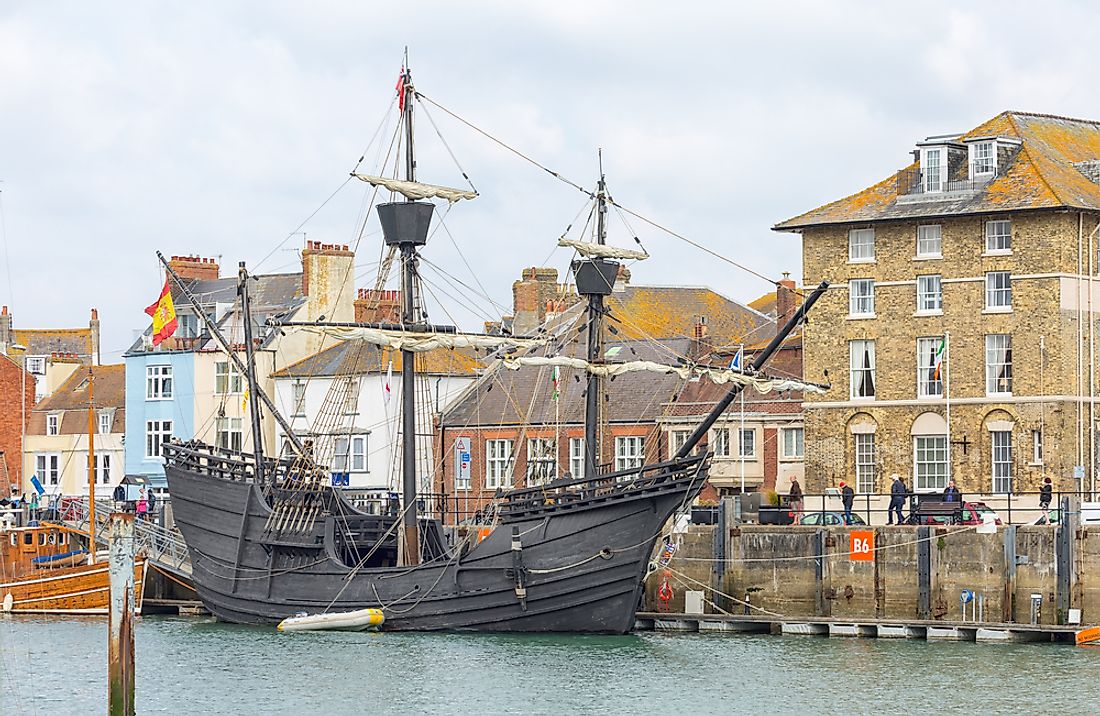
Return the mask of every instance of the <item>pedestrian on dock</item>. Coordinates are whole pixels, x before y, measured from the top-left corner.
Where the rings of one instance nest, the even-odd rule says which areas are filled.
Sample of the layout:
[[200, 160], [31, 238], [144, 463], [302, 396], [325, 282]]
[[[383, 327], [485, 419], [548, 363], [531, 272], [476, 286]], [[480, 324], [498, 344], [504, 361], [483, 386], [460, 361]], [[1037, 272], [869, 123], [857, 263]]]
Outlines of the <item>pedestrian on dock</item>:
[[844, 511], [844, 517], [845, 525], [852, 525], [852, 510], [854, 499], [854, 490], [842, 480], [839, 484], [841, 491], [841, 498]]
[[1049, 510], [1052, 499], [1052, 479], [1048, 476], [1044, 478], [1040, 488], [1039, 501], [1039, 506], [1042, 512], [1042, 524], [1049, 524], [1050, 520]]
[[944, 490], [943, 497], [943, 502], [962, 502], [962, 497], [961, 493], [957, 487], [954, 479], [952, 479]]
[[148, 512], [148, 502], [146, 496], [145, 488], [141, 488], [136, 506], [137, 519], [146, 521]]
[[791, 484], [788, 497], [789, 499], [789, 505], [794, 514], [794, 524], [799, 524], [801, 520], [803, 507], [803, 493], [799, 483], [797, 477], [791, 476]]
[[899, 474], [892, 474], [891, 496], [888, 508], [888, 524], [894, 524], [893, 519], [896, 512], [897, 524], [900, 525], [904, 523], [904, 518], [902, 510], [908, 492]]

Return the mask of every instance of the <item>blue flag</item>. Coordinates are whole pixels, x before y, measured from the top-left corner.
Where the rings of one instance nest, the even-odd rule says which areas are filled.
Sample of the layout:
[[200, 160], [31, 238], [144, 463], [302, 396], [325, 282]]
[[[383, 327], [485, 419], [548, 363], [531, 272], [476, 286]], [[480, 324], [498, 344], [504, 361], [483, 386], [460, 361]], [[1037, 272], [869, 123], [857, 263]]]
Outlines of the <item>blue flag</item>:
[[37, 476], [32, 476], [30, 481], [32, 485], [36, 491], [39, 495], [43, 495], [45, 493], [45, 489], [39, 480]]
[[742, 345], [731, 361], [729, 368], [736, 371], [743, 371], [743, 366], [744, 354]]

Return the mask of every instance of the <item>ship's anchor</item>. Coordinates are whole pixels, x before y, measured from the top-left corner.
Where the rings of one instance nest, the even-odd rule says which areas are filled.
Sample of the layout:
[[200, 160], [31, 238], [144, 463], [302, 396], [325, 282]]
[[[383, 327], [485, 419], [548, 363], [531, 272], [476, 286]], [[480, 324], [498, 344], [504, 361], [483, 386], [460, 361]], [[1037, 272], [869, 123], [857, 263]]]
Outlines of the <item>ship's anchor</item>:
[[511, 546], [513, 560], [513, 571], [515, 583], [515, 592], [518, 600], [523, 611], [527, 611], [526, 598], [526, 587], [524, 581], [524, 568], [522, 554], [522, 545], [518, 529], [518, 527], [513, 527]]

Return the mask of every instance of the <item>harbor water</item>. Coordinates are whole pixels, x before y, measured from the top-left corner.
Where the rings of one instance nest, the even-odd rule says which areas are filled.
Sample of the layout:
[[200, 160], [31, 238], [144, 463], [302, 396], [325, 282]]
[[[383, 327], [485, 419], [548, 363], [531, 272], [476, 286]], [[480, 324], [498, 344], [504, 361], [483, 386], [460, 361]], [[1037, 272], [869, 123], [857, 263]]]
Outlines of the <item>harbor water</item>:
[[[1068, 712], [1100, 711], [1100, 683], [1094, 677], [1100, 652], [1063, 645], [987, 645], [894, 640], [728, 635], [639, 633], [620, 637], [385, 633], [279, 633], [273, 628], [242, 627], [193, 618], [144, 617], [136, 627], [137, 713], [304, 715], [317, 714], [657, 713], [880, 714], [926, 711], [944, 714]], [[106, 706], [107, 629], [105, 619], [0, 617], [0, 714], [102, 714]]]

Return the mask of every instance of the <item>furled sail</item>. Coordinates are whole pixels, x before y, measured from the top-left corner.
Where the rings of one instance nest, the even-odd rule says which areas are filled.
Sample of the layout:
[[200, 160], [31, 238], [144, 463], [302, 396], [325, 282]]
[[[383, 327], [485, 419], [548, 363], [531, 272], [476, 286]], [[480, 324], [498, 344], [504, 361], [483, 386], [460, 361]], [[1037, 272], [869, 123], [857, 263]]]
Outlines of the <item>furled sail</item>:
[[585, 242], [569, 239], [563, 237], [558, 240], [558, 246], [572, 248], [582, 255], [588, 257], [631, 259], [642, 260], [650, 257], [645, 251], [635, 250]]
[[444, 199], [451, 203], [464, 199], [470, 200], [478, 196], [477, 191], [465, 190], [417, 182], [353, 173], [355, 177], [374, 186], [379, 186], [402, 195], [411, 200], [438, 198]]
[[525, 366], [549, 366], [568, 367], [605, 377], [612, 377], [632, 372], [645, 371], [666, 374], [675, 374], [685, 380], [695, 377], [703, 377], [717, 384], [735, 383], [753, 388], [762, 394], [774, 391], [799, 391], [825, 394], [827, 387], [794, 379], [748, 374], [732, 370], [695, 365], [673, 366], [650, 361], [639, 360], [620, 363], [594, 364], [579, 358], [564, 356], [543, 357], [539, 356], [521, 356], [502, 359], [503, 366], [512, 370], [517, 370]]
[[302, 326], [301, 330], [325, 335], [341, 340], [361, 340], [372, 344], [397, 350], [419, 353], [442, 348], [482, 348], [486, 349], [509, 348], [529, 348], [544, 344], [545, 340], [478, 334], [415, 332], [351, 326], [322, 326]]

